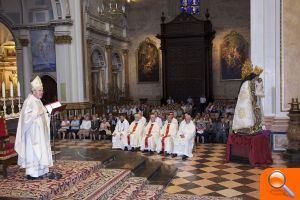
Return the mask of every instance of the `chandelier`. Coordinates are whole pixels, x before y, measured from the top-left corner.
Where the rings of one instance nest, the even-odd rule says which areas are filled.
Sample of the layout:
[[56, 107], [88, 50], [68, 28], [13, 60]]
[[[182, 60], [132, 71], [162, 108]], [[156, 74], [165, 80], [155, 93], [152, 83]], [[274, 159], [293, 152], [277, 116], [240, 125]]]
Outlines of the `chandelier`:
[[120, 1], [116, 0], [105, 1], [105, 3], [104, 4], [104, 0], [99, 4], [97, 9], [99, 16], [104, 17], [111, 19], [116, 17], [119, 16], [124, 16], [125, 14], [125, 3], [124, 1]]
[[180, 0], [181, 6], [181, 12], [186, 12], [190, 14], [199, 14], [200, 12], [200, 0]]

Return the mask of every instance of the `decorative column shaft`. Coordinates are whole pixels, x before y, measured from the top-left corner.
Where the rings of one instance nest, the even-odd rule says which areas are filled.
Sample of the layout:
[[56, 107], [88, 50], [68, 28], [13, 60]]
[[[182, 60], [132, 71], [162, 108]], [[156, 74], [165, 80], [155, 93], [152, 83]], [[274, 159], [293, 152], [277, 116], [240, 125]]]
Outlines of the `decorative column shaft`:
[[129, 66], [128, 53], [128, 49], [123, 49], [122, 53], [123, 53], [124, 60], [124, 64], [125, 80], [125, 96], [128, 97], [129, 97], [130, 92], [129, 89]]
[[89, 97], [90, 102], [91, 102], [93, 98], [92, 97], [92, 83], [93, 85], [92, 81], [91, 62], [91, 53], [92, 55], [91, 49], [92, 41], [91, 39], [87, 39], [86, 42], [86, 63], [87, 65], [85, 69], [86, 71], [87, 76], [86, 79], [86, 91], [88, 92], [87, 96]]
[[112, 45], [106, 45], [105, 48], [107, 54], [107, 58], [108, 74], [108, 94], [111, 94], [112, 90], [112, 78], [113, 80], [112, 73]]
[[20, 44], [22, 45], [23, 57], [23, 67], [24, 87], [24, 96], [26, 97], [30, 92], [31, 91], [30, 86], [30, 82], [32, 74], [32, 68], [30, 62], [30, 54], [28, 44], [29, 46], [29, 39], [25, 38], [21, 39], [19, 39]]

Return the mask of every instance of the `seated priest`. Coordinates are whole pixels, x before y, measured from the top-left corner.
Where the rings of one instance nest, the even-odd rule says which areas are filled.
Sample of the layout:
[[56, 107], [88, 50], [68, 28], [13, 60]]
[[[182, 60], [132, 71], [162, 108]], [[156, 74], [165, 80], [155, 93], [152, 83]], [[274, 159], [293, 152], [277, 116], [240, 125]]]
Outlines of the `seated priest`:
[[140, 143], [141, 139], [139, 138], [142, 138], [144, 129], [144, 125], [143, 121], [140, 120], [140, 116], [139, 114], [135, 114], [134, 116], [134, 120], [130, 125], [127, 135], [127, 139], [125, 142], [124, 146], [126, 146], [128, 150], [134, 151], [138, 148], [140, 147]]
[[165, 123], [160, 132], [160, 136], [157, 144], [156, 151], [159, 153], [163, 153], [166, 155], [171, 154], [173, 151], [173, 142], [174, 138], [176, 135], [178, 130], [177, 129], [178, 126], [174, 123], [172, 123], [172, 116], [170, 115], [168, 115], [166, 123]]
[[174, 140], [174, 146], [173, 157], [175, 157], [178, 155], [182, 155], [182, 160], [186, 160], [188, 157], [192, 157], [193, 156], [192, 152], [194, 144], [194, 140], [196, 129], [194, 124], [192, 120], [191, 119], [191, 115], [188, 113], [185, 114], [185, 119], [180, 123], [179, 130]]
[[129, 122], [125, 119], [125, 115], [124, 114], [120, 114], [119, 119], [117, 122], [115, 129], [112, 135], [112, 148], [115, 149], [120, 149], [124, 150], [127, 138], [127, 134], [129, 129]]
[[160, 131], [160, 127], [158, 123], [156, 121], [156, 117], [154, 113], [150, 114], [150, 118], [149, 122], [145, 128], [144, 131], [144, 135], [142, 139], [141, 146], [141, 151], [145, 152], [148, 151], [151, 153], [153, 153], [154, 152], [156, 148], [156, 144], [159, 137]]
[[178, 121], [174, 116], [174, 112], [170, 112], [169, 114], [172, 120], [172, 124], [173, 122], [175, 124], [177, 129], [178, 129]]
[[138, 112], [140, 123], [141, 123], [145, 126], [147, 122], [146, 118], [144, 117], [142, 112], [140, 111]]

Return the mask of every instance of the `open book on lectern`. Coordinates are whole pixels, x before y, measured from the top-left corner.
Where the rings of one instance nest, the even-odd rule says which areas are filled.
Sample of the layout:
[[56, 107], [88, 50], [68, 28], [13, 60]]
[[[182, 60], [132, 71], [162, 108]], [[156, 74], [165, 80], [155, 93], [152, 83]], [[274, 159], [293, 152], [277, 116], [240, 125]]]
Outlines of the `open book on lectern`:
[[57, 101], [46, 105], [45, 106], [49, 114], [52, 114], [52, 112], [59, 112], [65, 109], [66, 105], [62, 105], [59, 101]]

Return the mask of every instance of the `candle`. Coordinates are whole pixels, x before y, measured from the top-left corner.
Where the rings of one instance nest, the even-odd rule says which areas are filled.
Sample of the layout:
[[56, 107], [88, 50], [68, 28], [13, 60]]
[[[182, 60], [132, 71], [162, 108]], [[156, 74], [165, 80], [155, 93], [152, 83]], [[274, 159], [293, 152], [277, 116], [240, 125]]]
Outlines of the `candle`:
[[125, 13], [125, 6], [123, 4], [122, 9], [123, 13]]
[[21, 96], [20, 89], [20, 84], [18, 80], [17, 87], [17, 96], [20, 97]]
[[13, 97], [13, 84], [14, 83], [10, 82], [10, 96]]
[[6, 83], [2, 82], [2, 97], [5, 98], [5, 84]]

